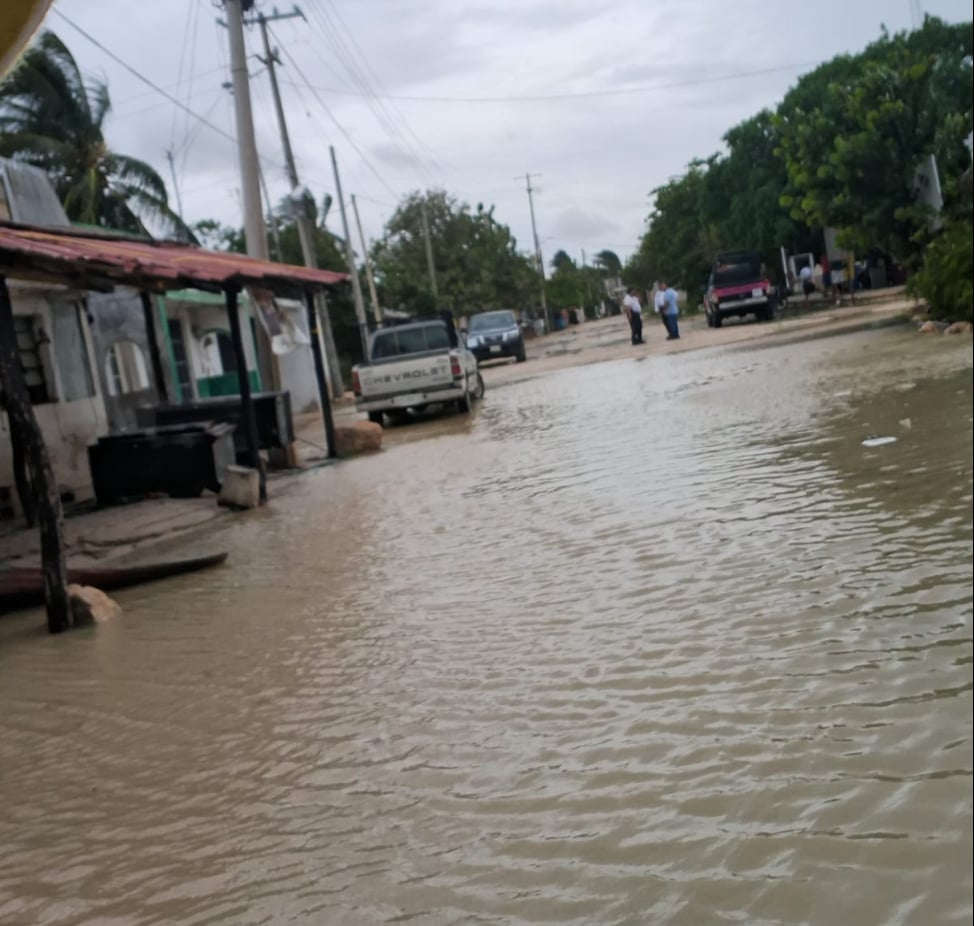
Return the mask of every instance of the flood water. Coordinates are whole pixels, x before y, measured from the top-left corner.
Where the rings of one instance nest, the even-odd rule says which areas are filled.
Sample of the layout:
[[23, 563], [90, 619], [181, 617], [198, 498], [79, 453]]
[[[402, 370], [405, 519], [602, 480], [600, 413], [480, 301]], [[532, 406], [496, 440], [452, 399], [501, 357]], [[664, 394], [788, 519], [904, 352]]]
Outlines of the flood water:
[[972, 404], [970, 339], [931, 338], [896, 329], [779, 347], [656, 356], [583, 367], [490, 391], [469, 421], [451, 416], [389, 430], [385, 452], [271, 485], [271, 507], [234, 520], [193, 548], [231, 550], [228, 568], [118, 594], [126, 614], [113, 624], [48, 639], [39, 612], [0, 619], [0, 923], [33, 926], [201, 924], [969, 924], [972, 913]]

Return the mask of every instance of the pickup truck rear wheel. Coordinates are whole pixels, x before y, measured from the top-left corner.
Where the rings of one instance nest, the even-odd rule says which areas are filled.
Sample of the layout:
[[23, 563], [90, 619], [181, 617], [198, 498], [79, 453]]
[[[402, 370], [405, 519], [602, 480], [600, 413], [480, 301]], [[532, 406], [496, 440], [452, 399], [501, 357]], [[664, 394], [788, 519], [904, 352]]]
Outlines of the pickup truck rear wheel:
[[479, 400], [483, 398], [485, 391], [485, 384], [481, 374], [480, 374], [479, 370], [476, 375], [476, 383], [472, 398], [476, 400]]
[[471, 400], [469, 377], [464, 379], [464, 393], [462, 398], [456, 400], [457, 408], [461, 414], [468, 414], [471, 410]]
[[379, 424], [380, 426], [383, 425], [383, 412], [370, 411], [372, 412], [368, 412], [368, 420], [373, 423]]

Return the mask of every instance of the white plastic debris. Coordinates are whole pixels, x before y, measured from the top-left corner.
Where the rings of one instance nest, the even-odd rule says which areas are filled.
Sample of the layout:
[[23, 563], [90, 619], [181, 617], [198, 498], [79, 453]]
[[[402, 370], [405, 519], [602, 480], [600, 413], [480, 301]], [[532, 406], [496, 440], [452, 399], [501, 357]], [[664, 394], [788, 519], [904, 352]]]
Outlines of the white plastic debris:
[[862, 441], [862, 445], [866, 447], [877, 447], [893, 443], [897, 441], [896, 436], [882, 436], [878, 437], [868, 438]]

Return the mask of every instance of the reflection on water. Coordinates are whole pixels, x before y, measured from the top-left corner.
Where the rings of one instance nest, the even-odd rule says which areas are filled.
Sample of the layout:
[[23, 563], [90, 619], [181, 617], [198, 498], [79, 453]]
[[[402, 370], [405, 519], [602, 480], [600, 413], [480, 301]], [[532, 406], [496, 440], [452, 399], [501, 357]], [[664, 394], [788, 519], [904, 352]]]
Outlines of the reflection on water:
[[[404, 427], [384, 454], [310, 474], [266, 510], [237, 522], [216, 539], [231, 550], [233, 567], [119, 595], [127, 614], [114, 624], [53, 639], [26, 633], [37, 614], [6, 618], [0, 628], [0, 921], [6, 924], [509, 923], [968, 923], [971, 916], [971, 349], [887, 332], [758, 351], [708, 352], [584, 367], [490, 392], [470, 423], [453, 416]], [[896, 443], [869, 449], [863, 438], [894, 434]]]

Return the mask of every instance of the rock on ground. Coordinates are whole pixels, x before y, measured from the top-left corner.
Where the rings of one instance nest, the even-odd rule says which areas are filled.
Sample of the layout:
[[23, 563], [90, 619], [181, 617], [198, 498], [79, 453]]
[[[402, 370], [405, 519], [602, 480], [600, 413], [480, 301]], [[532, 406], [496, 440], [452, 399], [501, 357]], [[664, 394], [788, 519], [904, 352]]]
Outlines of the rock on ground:
[[70, 584], [67, 590], [71, 609], [73, 626], [79, 627], [108, 622], [120, 615], [122, 610], [120, 606], [103, 592], [95, 587]]
[[250, 509], [258, 507], [260, 502], [259, 481], [259, 473], [255, 469], [234, 465], [230, 465], [227, 469], [222, 483], [218, 501], [220, 505], [235, 509]]
[[944, 334], [957, 334], [970, 333], [974, 327], [970, 322], [958, 321], [949, 325], [945, 330]]
[[336, 424], [335, 429], [336, 450], [339, 456], [346, 456], [358, 453], [376, 451], [381, 450], [383, 430], [380, 424], [367, 421], [357, 421], [347, 424]]

